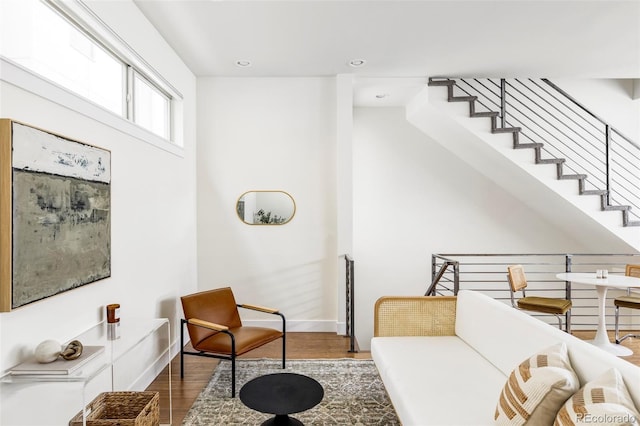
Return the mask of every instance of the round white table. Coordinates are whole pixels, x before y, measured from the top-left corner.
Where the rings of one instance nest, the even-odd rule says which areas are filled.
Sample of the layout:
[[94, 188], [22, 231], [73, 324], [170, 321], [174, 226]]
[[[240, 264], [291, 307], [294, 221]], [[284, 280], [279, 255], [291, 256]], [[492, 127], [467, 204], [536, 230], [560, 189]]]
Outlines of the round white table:
[[605, 317], [605, 311], [606, 295], [608, 288], [626, 289], [632, 287], [640, 288], [640, 278], [617, 275], [609, 275], [608, 278], [596, 278], [595, 273], [560, 273], [555, 276], [560, 280], [595, 286], [597, 291], [598, 299], [598, 324], [595, 337], [590, 343], [618, 356], [628, 356], [633, 353], [630, 349], [620, 345], [611, 343], [608, 338]]

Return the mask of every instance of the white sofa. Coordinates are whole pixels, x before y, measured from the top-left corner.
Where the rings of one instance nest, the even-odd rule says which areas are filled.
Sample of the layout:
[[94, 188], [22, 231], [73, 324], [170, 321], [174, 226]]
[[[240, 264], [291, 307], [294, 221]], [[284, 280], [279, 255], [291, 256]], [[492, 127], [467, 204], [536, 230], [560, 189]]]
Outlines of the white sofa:
[[417, 425], [494, 425], [494, 414], [501, 391], [510, 372], [524, 360], [541, 350], [560, 342], [566, 342], [571, 363], [582, 385], [613, 367], [621, 373], [635, 406], [640, 408], [640, 368], [524, 313], [478, 292], [460, 291], [457, 297], [383, 297], [376, 303], [374, 336], [371, 342], [372, 356], [399, 418], [404, 426]]

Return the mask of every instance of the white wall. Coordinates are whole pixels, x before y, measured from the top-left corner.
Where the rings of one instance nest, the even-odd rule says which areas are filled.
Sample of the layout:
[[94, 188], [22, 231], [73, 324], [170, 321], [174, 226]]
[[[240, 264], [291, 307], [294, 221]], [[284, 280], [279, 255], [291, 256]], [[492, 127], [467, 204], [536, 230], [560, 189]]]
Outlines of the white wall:
[[[198, 78], [198, 273], [200, 290], [231, 286], [238, 302], [253, 303], [279, 308], [287, 317], [289, 330], [336, 331], [336, 291], [337, 255], [335, 177], [336, 173], [335, 100], [335, 78]], [[235, 209], [237, 198], [248, 190], [282, 190], [290, 194], [296, 202], [296, 214], [290, 222], [281, 226], [248, 226], [238, 219]], [[272, 320], [262, 315], [245, 312], [245, 317], [256, 320]]]
[[[98, 15], [178, 89], [184, 96], [183, 108], [185, 119], [181, 137], [185, 147], [177, 155], [158, 148], [126, 133], [4, 81], [0, 81], [0, 116], [17, 120], [81, 141], [110, 150], [112, 169], [111, 191], [112, 277], [43, 300], [0, 315], [0, 372], [20, 362], [41, 340], [51, 338], [64, 342], [103, 319], [106, 303], [120, 303], [122, 324], [135, 321], [136, 317], [170, 317], [174, 336], [180, 313], [177, 296], [196, 290], [196, 282], [195, 88], [195, 78], [178, 57], [158, 35], [131, 1], [91, 3]], [[49, 415], [52, 422], [57, 424], [56, 409], [63, 412], [62, 417], [69, 421], [68, 413], [77, 411], [77, 407], [57, 406]]]
[[368, 348], [373, 329], [373, 306], [377, 298], [384, 295], [421, 295], [427, 290], [432, 253], [510, 253], [588, 252], [586, 248], [554, 225], [546, 221], [504, 190], [476, 171], [407, 122], [403, 108], [356, 108], [354, 114], [354, 253], [356, 263], [356, 333], [361, 348]]

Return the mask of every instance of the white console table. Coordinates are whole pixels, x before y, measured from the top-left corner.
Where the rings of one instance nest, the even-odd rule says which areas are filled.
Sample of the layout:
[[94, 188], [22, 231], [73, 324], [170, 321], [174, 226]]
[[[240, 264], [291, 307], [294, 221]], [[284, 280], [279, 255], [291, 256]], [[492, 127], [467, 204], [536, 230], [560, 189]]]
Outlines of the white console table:
[[[161, 395], [161, 404], [168, 402], [168, 406], [161, 407], [165, 413], [168, 407], [168, 416], [161, 416], [161, 424], [172, 425], [172, 417], [170, 327], [168, 319], [127, 319], [120, 325], [120, 337], [115, 340], [107, 339], [107, 323], [103, 321], [70, 340], [79, 340], [84, 346], [105, 346], [105, 351], [71, 374], [65, 375], [40, 374], [12, 375], [10, 369], [0, 375], [0, 424], [15, 426], [32, 425], [67, 424], [75, 414], [86, 409], [87, 404], [101, 392], [110, 391], [138, 390], [167, 366], [169, 387], [166, 395]], [[83, 414], [83, 424], [86, 424], [86, 413]]]

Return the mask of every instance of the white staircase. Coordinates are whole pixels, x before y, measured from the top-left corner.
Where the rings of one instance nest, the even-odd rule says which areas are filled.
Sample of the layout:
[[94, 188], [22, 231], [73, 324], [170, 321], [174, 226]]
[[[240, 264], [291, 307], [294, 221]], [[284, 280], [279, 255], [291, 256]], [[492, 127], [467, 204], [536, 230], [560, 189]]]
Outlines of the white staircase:
[[578, 239], [594, 245], [593, 252], [619, 252], [640, 251], [640, 226], [636, 222], [628, 220], [627, 212], [623, 211], [625, 224], [631, 226], [623, 226], [620, 206], [603, 206], [602, 191], [584, 191], [583, 175], [562, 175], [562, 161], [554, 160], [542, 161], [534, 143], [518, 145], [516, 129], [495, 129], [496, 114], [488, 112], [474, 113], [473, 100], [468, 97], [458, 97], [452, 102], [445, 86], [425, 87], [407, 106], [407, 120], [471, 166], [520, 199], [533, 210], [570, 232]]

